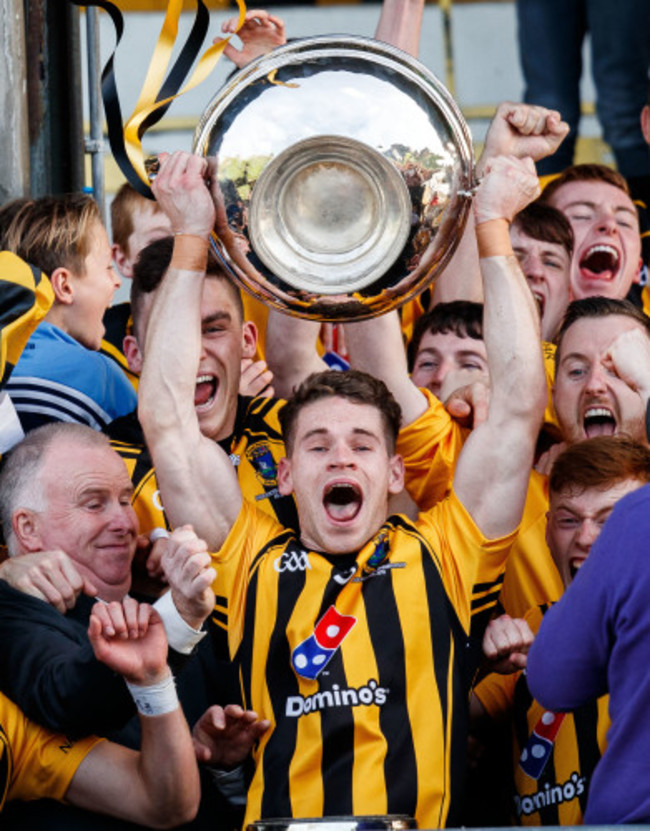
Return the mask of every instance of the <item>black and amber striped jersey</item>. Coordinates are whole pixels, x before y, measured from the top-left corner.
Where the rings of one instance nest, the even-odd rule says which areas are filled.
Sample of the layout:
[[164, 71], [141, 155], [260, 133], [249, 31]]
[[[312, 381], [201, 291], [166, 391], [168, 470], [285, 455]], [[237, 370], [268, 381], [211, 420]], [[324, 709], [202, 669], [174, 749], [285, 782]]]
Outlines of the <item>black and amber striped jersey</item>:
[[102, 739], [94, 737], [72, 742], [63, 736], [52, 733], [28, 720], [15, 704], [0, 692], [0, 813], [6, 801], [15, 799], [28, 800], [43, 798], [63, 799], [75, 773], [85, 757]]
[[[238, 478], [243, 495], [286, 526], [298, 528], [294, 497], [281, 495], [277, 488], [277, 463], [285, 454], [278, 417], [278, 412], [284, 404], [283, 400], [259, 397], [250, 398], [239, 396], [233, 435], [219, 443], [228, 454], [238, 473]], [[106, 429], [114, 448], [125, 461], [135, 489], [133, 503], [139, 522], [141, 534], [149, 534], [154, 527], [170, 528], [165, 515], [153, 465], [135, 412], [111, 423]]]
[[470, 631], [473, 622], [493, 608], [513, 534], [500, 540], [486, 541], [453, 493], [414, 523], [400, 515], [390, 516], [359, 553], [333, 556], [305, 549], [295, 534], [246, 502], [221, 550], [213, 556], [217, 572], [214, 623], [227, 634], [230, 653], [239, 668], [244, 703], [272, 724], [254, 752], [256, 765], [247, 803], [247, 822], [263, 818], [401, 813], [415, 816], [420, 827], [437, 828], [456, 820], [466, 761], [467, 701], [475, 660]]
[[[514, 811], [518, 824], [530, 826], [563, 825], [581, 825], [592, 773], [605, 748], [607, 731], [610, 725], [607, 695], [591, 702], [570, 713], [555, 713], [547, 710], [530, 695], [524, 671], [507, 675], [492, 674], [478, 684], [474, 692], [488, 714], [495, 719], [511, 718], [513, 727], [513, 765]], [[531, 610], [524, 616], [533, 632], [537, 633], [548, 604]]]
[[[557, 600], [563, 592], [563, 584], [545, 541], [546, 515], [548, 508], [548, 482], [546, 477], [532, 470], [528, 486], [526, 501], [518, 535], [508, 559], [500, 600], [501, 608], [514, 617], [520, 617], [534, 605]], [[401, 429], [398, 437], [397, 450], [404, 459], [406, 488], [420, 510], [427, 510], [445, 495], [451, 486], [455, 467], [468, 432], [454, 421], [444, 407], [430, 392], [423, 390], [428, 399], [429, 407], [418, 419]]]
[[0, 253], [0, 388], [4, 387], [23, 350], [24, 346], [34, 330], [44, 318], [51, 306], [54, 298], [52, 288], [48, 278], [38, 269], [28, 264], [12, 253], [4, 251]]

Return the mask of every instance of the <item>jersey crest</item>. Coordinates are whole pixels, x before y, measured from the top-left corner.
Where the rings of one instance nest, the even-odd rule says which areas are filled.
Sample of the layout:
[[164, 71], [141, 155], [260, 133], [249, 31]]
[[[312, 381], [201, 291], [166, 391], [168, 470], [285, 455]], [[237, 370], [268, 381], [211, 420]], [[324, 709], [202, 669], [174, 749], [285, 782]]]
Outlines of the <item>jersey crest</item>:
[[277, 467], [270, 449], [264, 442], [257, 442], [246, 448], [246, 456], [253, 468], [259, 481], [266, 487], [275, 487], [277, 484]]

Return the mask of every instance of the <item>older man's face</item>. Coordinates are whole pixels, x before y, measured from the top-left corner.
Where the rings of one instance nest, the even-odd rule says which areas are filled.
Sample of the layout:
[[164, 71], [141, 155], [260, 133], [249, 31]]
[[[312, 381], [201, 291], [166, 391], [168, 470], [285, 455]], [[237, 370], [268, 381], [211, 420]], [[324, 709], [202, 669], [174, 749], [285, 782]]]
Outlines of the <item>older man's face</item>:
[[47, 452], [41, 473], [46, 508], [36, 516], [43, 550], [62, 549], [74, 562], [82, 574], [96, 586], [103, 600], [121, 599], [129, 590], [131, 577], [131, 566], [135, 551], [137, 534], [137, 519], [131, 504], [133, 487], [123, 460], [109, 447], [83, 446], [67, 439], [56, 442]]

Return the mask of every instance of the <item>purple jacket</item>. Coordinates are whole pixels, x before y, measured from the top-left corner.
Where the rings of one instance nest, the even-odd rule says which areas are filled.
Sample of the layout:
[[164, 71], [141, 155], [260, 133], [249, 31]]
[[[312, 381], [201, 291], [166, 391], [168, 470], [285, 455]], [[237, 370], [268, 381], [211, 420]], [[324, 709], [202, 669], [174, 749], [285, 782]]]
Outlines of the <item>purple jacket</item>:
[[646, 486], [624, 498], [615, 508], [582, 568], [559, 602], [546, 614], [528, 657], [527, 671], [529, 688], [534, 697], [550, 710], [572, 710], [588, 700], [609, 692], [612, 726], [608, 734], [608, 746], [593, 775], [585, 816], [585, 824], [648, 823], [650, 817], [650, 486]]

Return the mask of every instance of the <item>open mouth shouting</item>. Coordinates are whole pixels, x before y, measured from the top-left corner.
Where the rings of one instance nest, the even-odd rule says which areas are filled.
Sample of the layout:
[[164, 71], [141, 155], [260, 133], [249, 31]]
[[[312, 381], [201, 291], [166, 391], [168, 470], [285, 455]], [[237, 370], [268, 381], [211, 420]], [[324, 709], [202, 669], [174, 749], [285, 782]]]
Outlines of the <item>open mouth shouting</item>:
[[537, 305], [540, 319], [543, 318], [544, 311], [545, 305], [545, 298], [543, 294], [533, 289], [532, 288], [532, 293], [535, 301]]
[[342, 523], [354, 520], [358, 515], [362, 505], [362, 495], [357, 483], [340, 481], [328, 484], [325, 489], [323, 497], [323, 504], [328, 518], [337, 523]]
[[583, 565], [586, 560], [586, 557], [575, 557], [570, 559], [569, 564], [569, 573], [572, 581], [580, 569]]
[[616, 432], [617, 422], [610, 408], [599, 406], [592, 406], [586, 410], [583, 421], [584, 433], [587, 438], [592, 438], [598, 436], [613, 436]]
[[202, 375], [197, 377], [196, 381], [194, 401], [196, 410], [200, 411], [206, 409], [213, 403], [218, 389], [218, 379], [212, 375]]
[[610, 245], [604, 244], [596, 244], [587, 249], [580, 260], [579, 266], [582, 277], [587, 280], [601, 280], [606, 281], [613, 280], [616, 276], [620, 267], [620, 255], [617, 249]]

